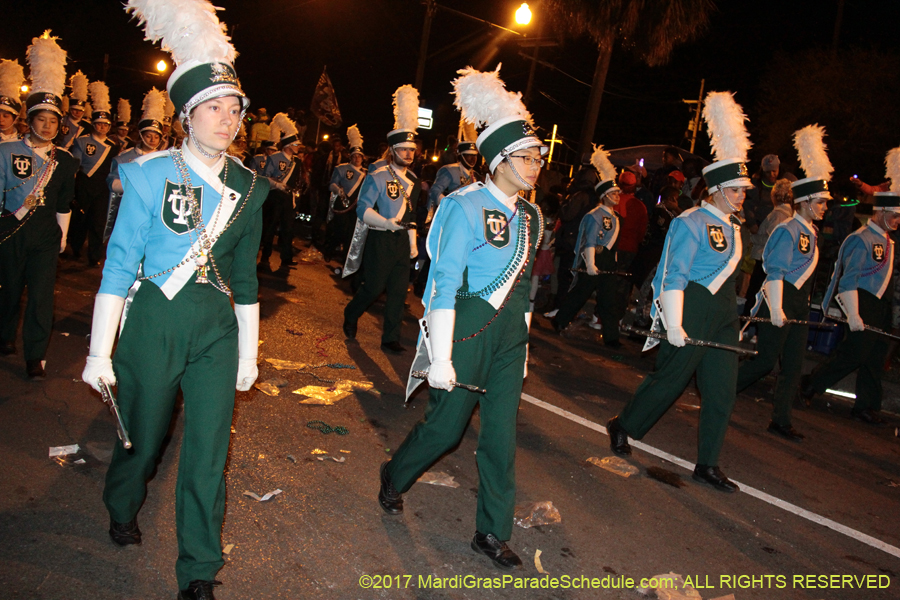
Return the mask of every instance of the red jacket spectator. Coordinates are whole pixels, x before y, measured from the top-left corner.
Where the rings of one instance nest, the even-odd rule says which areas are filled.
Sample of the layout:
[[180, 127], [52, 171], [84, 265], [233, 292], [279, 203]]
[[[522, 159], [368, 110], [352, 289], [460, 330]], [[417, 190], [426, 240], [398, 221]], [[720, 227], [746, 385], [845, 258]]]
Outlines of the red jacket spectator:
[[648, 223], [648, 215], [646, 207], [634, 194], [636, 185], [635, 175], [629, 171], [624, 171], [619, 178], [619, 186], [622, 192], [617, 210], [621, 217], [621, 227], [617, 247], [619, 252], [637, 253], [638, 249], [646, 234]]

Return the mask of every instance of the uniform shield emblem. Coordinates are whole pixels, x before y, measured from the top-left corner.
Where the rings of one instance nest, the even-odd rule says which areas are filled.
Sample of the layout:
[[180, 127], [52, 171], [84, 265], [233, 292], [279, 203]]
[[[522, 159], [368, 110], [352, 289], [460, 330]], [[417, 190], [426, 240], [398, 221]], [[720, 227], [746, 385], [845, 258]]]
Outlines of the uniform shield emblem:
[[800, 253], [804, 254], [808, 254], [811, 249], [811, 242], [809, 234], [801, 233], [799, 237], [798, 244], [798, 249]]
[[[183, 235], [191, 229], [191, 224], [189, 199], [182, 194], [182, 188], [179, 184], [171, 182], [167, 178], [162, 201], [161, 218], [167, 228], [177, 235]], [[203, 190], [202, 186], [192, 187], [194, 197], [199, 204], [198, 208], [202, 215], [202, 202]]]
[[260, 170], [262, 170], [264, 169], [266, 164], [266, 160], [264, 159], [259, 160]]
[[85, 151], [88, 156], [93, 156], [96, 152], [97, 148], [96, 145], [88, 143], [85, 147]]
[[603, 228], [606, 232], [611, 230], [613, 226], [613, 222], [611, 217], [605, 216], [602, 219], [602, 224]]
[[352, 180], [354, 177], [354, 172], [351, 170], [347, 170], [345, 176], [348, 181], [352, 181]]
[[717, 252], [723, 252], [728, 248], [725, 238], [724, 231], [722, 226], [708, 224], [707, 226], [708, 238], [710, 247]]
[[400, 187], [398, 183], [393, 181], [386, 182], [386, 193], [392, 200], [396, 200], [400, 194]]
[[11, 157], [12, 171], [15, 176], [20, 179], [27, 179], [31, 177], [33, 173], [33, 168], [32, 157], [27, 155], [22, 155], [12, 154]]
[[70, 129], [68, 125], [62, 125], [61, 127], [61, 131], [63, 135], [64, 136], [68, 134]]
[[484, 237], [487, 243], [496, 248], [505, 248], [510, 242], [511, 237], [507, 218], [503, 211], [483, 208]]
[[883, 244], [873, 244], [872, 251], [872, 256], [873, 260], [880, 263], [884, 261], [885, 255], [885, 250]]
[[287, 164], [287, 161], [279, 161], [279, 169], [282, 173], [286, 170], [288, 162]]

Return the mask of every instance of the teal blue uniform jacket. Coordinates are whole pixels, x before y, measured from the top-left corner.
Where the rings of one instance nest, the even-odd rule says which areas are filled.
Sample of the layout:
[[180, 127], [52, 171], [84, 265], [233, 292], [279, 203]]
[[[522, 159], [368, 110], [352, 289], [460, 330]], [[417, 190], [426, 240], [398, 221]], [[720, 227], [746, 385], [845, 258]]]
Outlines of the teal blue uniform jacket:
[[600, 204], [582, 218], [576, 243], [577, 253], [574, 260], [572, 268], [577, 269], [584, 266], [584, 252], [588, 247], [603, 248], [609, 251], [614, 251], [620, 229], [620, 221], [613, 208]]
[[835, 266], [833, 275], [823, 301], [823, 307], [828, 307], [833, 297], [840, 293], [853, 290], [866, 290], [880, 299], [890, 284], [891, 280], [894, 256], [894, 244], [886, 232], [872, 221], [866, 225], [860, 228], [847, 237], [841, 246]]

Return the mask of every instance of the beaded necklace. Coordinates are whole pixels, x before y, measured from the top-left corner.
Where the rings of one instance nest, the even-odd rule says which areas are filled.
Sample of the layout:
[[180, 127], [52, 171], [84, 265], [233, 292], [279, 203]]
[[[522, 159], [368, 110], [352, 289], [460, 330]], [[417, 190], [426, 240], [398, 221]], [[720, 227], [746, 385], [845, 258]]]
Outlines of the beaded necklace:
[[[33, 175], [17, 186], [8, 190], [4, 190], [4, 199], [6, 192], [16, 189], [37, 175], [38, 179], [33, 188], [32, 193], [25, 198], [23, 205], [29, 208], [28, 212], [25, 217], [17, 226], [0, 240], [0, 246], [13, 237], [28, 221], [35, 212], [34, 208], [37, 206], [45, 206], [44, 199], [44, 190], [46, 186], [53, 174], [57, 165], [56, 156], [56, 146], [52, 144], [48, 157], [39, 173]], [[7, 215], [3, 215], [3, 217], [15, 216], [15, 212], [11, 212]], [[34, 151], [32, 147], [32, 164], [34, 164]]]
[[[502, 287], [513, 275], [516, 271], [516, 267], [522, 259], [528, 247], [529, 223], [522, 200], [517, 200], [516, 207], [516, 213], [519, 220], [515, 250], [506, 266], [496, 278], [481, 290], [474, 292], [465, 292], [457, 291], [456, 299], [468, 299], [476, 297], [488, 296]], [[473, 252], [486, 245], [487, 241], [472, 250]], [[496, 235], [500, 236], [505, 229], [505, 225], [503, 230]], [[511, 219], [507, 223], [508, 226]]]

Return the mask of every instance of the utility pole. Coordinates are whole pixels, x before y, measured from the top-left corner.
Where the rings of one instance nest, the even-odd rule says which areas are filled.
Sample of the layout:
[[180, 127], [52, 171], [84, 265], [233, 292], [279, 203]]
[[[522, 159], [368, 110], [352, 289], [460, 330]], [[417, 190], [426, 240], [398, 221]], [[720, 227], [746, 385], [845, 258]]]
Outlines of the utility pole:
[[105, 53], [103, 61], [103, 74], [102, 81], [105, 82], [107, 81], [107, 77], [109, 66], [109, 53]]
[[694, 104], [696, 105], [694, 116], [689, 124], [689, 130], [691, 133], [691, 138], [690, 153], [694, 153], [696, 141], [699, 131], [703, 102], [703, 96], [705, 84], [705, 79], [701, 80], [700, 92], [697, 100], [691, 100], [683, 99], [682, 102], [689, 105]]
[[415, 88], [419, 91], [420, 99], [422, 95], [422, 87], [424, 76], [425, 65], [432, 21], [436, 10], [435, 0], [425, 0], [426, 12], [423, 28], [415, 80]]

